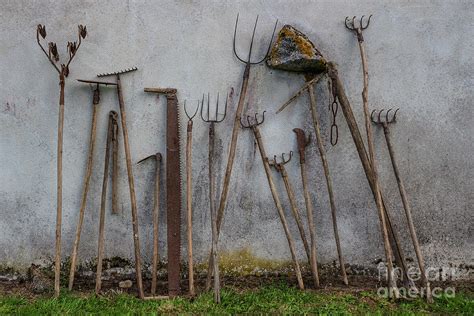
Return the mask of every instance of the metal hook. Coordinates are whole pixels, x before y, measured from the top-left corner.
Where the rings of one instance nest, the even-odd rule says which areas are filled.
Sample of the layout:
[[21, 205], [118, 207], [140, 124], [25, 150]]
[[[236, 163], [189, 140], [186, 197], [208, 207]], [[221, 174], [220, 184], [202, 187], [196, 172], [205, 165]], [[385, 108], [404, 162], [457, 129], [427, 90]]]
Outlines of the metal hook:
[[193, 115], [189, 115], [189, 114], [186, 107], [186, 99], [184, 102], [184, 109], [185, 113], [188, 118], [189, 122], [190, 120], [191, 122], [196, 115], [199, 109], [200, 104], [198, 99], [196, 110]]
[[263, 58], [260, 60], [255, 62], [251, 62], [251, 57], [253, 48], [254, 38], [258, 21], [259, 16], [257, 15], [253, 30], [251, 41], [249, 49], [248, 56], [247, 60], [242, 59], [237, 53], [236, 50], [236, 38], [238, 22], [239, 18], [239, 14], [237, 14], [237, 16], [235, 24], [233, 42], [233, 50], [234, 54], [238, 60], [245, 64], [249, 65], [253, 65], [258, 64], [266, 60], [269, 54], [273, 40], [276, 29], [278, 22], [278, 20], [276, 21], [268, 47], [267, 51]]

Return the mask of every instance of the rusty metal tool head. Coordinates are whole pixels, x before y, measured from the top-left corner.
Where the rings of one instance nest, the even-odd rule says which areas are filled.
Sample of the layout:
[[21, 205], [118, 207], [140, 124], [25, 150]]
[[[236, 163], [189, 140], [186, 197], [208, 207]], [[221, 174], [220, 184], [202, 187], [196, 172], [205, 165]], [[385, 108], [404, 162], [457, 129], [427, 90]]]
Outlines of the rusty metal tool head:
[[[221, 122], [226, 118], [228, 99], [228, 95], [227, 95], [224, 106], [224, 113], [219, 113], [220, 108], [219, 103], [219, 93], [217, 93], [216, 103], [215, 108], [215, 112], [213, 116], [210, 113], [210, 95], [208, 92], [207, 97], [207, 102], [206, 111], [204, 111], [204, 93], [202, 98], [200, 115], [202, 120], [205, 122], [210, 123], [219, 123]], [[206, 114], [203, 113], [206, 112]]]
[[116, 76], [127, 73], [132, 72], [138, 70], [138, 68], [134, 66], [134, 67], [122, 69], [114, 72], [103, 73], [97, 74], [97, 77], [103, 77], [115, 75]]
[[199, 109], [200, 105], [200, 104], [199, 100], [198, 100], [196, 108], [194, 112], [195, 113], [189, 112], [188, 114], [188, 110], [186, 104], [186, 99], [184, 102], [183, 108], [184, 106], [185, 115], [187, 116], [188, 120], [188, 121], [192, 121], [193, 119], [196, 115]]
[[311, 134], [309, 134], [307, 138], [305, 135], [305, 131], [299, 128], [294, 128], [292, 131], [296, 133], [298, 150], [300, 157], [300, 164], [306, 163], [305, 162], [305, 151], [306, 147], [310, 144], [311, 140]]
[[246, 60], [242, 58], [237, 54], [236, 47], [236, 37], [239, 17], [238, 13], [236, 19], [233, 40], [233, 50], [234, 54], [238, 60], [247, 65], [254, 65], [259, 64], [266, 60], [269, 54], [274, 35], [278, 23], [278, 19], [276, 22], [273, 31], [272, 36], [265, 55], [262, 59], [255, 61], [251, 62], [251, 58], [256, 28], [258, 23], [258, 15], [257, 15], [253, 30], [251, 41], [248, 53], [248, 56]]
[[78, 25], [78, 41], [68, 42], [67, 47], [69, 57], [66, 63], [60, 63], [60, 59], [56, 43], [52, 42], [48, 42], [48, 53], [41, 43], [40, 38], [41, 36], [44, 40], [46, 37], [46, 28], [43, 24], [38, 24], [36, 34], [37, 42], [40, 47], [48, 59], [57, 71], [61, 76], [66, 77], [69, 75], [69, 66], [76, 54], [82, 42], [82, 39], [85, 39], [87, 32], [86, 26]]
[[[390, 112], [394, 110], [395, 109], [391, 108], [387, 110], [384, 118], [383, 119], [382, 114], [385, 110], [384, 109], [378, 110], [374, 110], [371, 113], [371, 121], [375, 124], [385, 126], [388, 124], [395, 123], [396, 121], [396, 117], [399, 110], [399, 108], [396, 109], [393, 114], [391, 118], [390, 117]], [[376, 120], [375, 118], [375, 114], [377, 118]], [[377, 116], [376, 114], [377, 112], [378, 111], [378, 112]]]
[[364, 41], [362, 33], [362, 31], [368, 28], [372, 15], [371, 13], [364, 26], [364, 14], [360, 19], [358, 25], [356, 25], [356, 16], [355, 16], [351, 19], [348, 17], [346, 17], [344, 23], [346, 28], [351, 31], [355, 32], [357, 36], [359, 42], [363, 42]]
[[140, 160], [136, 163], [137, 165], [149, 159], [154, 158], [155, 158], [156, 161], [159, 162], [162, 160], [162, 156], [161, 153], [157, 152], [156, 154], [153, 154], [146, 157]]
[[251, 128], [253, 129], [260, 125], [264, 123], [265, 117], [265, 112], [267, 111], [263, 111], [262, 116], [262, 118], [259, 122], [258, 117], [258, 113], [255, 113], [253, 122], [251, 119], [251, 116], [247, 115], [246, 118], [247, 124], [246, 126], [242, 119], [241, 118], [240, 123], [242, 128]]
[[279, 172], [281, 172], [284, 165], [291, 161], [291, 160], [293, 156], [293, 151], [290, 151], [286, 160], [285, 155], [287, 154], [283, 153], [281, 155], [281, 160], [282, 161], [278, 162], [277, 157], [277, 155], [274, 155], [274, 159], [269, 161], [270, 166], [275, 167], [275, 169]]

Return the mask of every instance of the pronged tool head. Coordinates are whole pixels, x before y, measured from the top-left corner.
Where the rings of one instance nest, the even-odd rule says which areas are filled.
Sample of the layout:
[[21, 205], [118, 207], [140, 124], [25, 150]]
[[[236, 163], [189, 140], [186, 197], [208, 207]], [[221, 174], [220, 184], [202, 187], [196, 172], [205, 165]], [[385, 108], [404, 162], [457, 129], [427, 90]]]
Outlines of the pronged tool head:
[[123, 69], [118, 71], [106, 73], [103, 73], [97, 74], [97, 77], [102, 77], [114, 75], [118, 75], [130, 72], [135, 71], [139, 68], [136, 67], [130, 67], [132, 68]]
[[213, 118], [210, 112], [210, 95], [208, 92], [207, 97], [207, 103], [206, 110], [207, 114], [205, 116], [204, 111], [204, 93], [203, 95], [201, 105], [202, 103], [200, 115], [203, 121], [209, 123], [218, 123], [222, 122], [225, 118], [226, 117], [229, 94], [226, 97], [225, 103], [224, 106], [224, 113], [222, 114], [219, 113], [219, 92], [217, 95], [216, 101], [215, 112]]
[[[371, 120], [374, 124], [383, 125], [391, 124], [396, 122], [396, 117], [399, 110], [399, 108], [397, 108], [391, 118], [390, 117], [390, 112], [393, 111], [393, 108], [389, 108], [391, 109], [388, 109], [385, 115], [385, 118], [382, 117], [382, 113], [386, 110], [383, 109], [379, 110], [373, 110], [371, 114]], [[377, 119], [374, 118], [375, 115], [377, 115]], [[378, 113], [378, 114], [375, 113], [379, 112]]]
[[263, 124], [263, 123], [265, 119], [265, 112], [267, 111], [263, 111], [261, 121], [258, 120], [258, 113], [255, 113], [253, 122], [251, 119], [251, 116], [246, 116], [247, 125], [245, 125], [241, 118], [240, 122], [242, 127], [245, 128], [254, 128], [258, 126], [259, 125]]

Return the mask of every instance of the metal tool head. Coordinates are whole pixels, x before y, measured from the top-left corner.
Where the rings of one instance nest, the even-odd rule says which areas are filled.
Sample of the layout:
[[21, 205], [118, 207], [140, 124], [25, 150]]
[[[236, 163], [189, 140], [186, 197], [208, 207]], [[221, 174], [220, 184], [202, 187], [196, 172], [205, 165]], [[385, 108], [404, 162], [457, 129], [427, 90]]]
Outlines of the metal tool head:
[[305, 151], [306, 147], [310, 144], [311, 140], [311, 134], [309, 134], [307, 138], [305, 135], [305, 131], [299, 128], [294, 128], [293, 130], [296, 134], [297, 140], [297, 144], [300, 157], [300, 163], [304, 163], [305, 161]]
[[240, 122], [242, 127], [245, 128], [254, 128], [258, 126], [259, 125], [263, 124], [265, 117], [265, 112], [267, 111], [263, 111], [261, 121], [258, 120], [258, 113], [255, 113], [254, 118], [254, 119], [251, 123], [251, 116], [246, 116], [247, 125], [245, 125], [241, 118]]
[[194, 112], [194, 113], [191, 114], [189, 113], [188, 112], [186, 104], [186, 99], [184, 102], [183, 108], [184, 107], [185, 114], [188, 118], [189, 122], [190, 120], [191, 122], [196, 115], [199, 109], [200, 105], [200, 104], [199, 100], [198, 100], [196, 108]]
[[151, 158], [155, 158], [156, 161], [159, 162], [162, 160], [162, 156], [161, 153], [157, 152], [157, 153], [146, 157], [142, 159], [136, 163], [137, 165]]
[[236, 51], [236, 36], [239, 17], [239, 14], [237, 14], [235, 25], [233, 41], [233, 50], [234, 54], [238, 60], [247, 65], [253, 65], [261, 63], [266, 60], [268, 56], [271, 49], [271, 46], [276, 28], [278, 23], [278, 20], [276, 21], [270, 41], [268, 47], [267, 51], [264, 57], [260, 60], [253, 62], [252, 63], [251, 58], [253, 47], [254, 38], [259, 16], [257, 15], [255, 23], [253, 30], [251, 41], [248, 54], [247, 60], [245, 60], [238, 55]]
[[113, 82], [107, 82], [92, 80], [81, 79], [77, 79], [77, 81], [84, 83], [100, 85], [117, 85], [117, 83]]
[[132, 68], [128, 68], [113, 72], [105, 73], [103, 73], [97, 74], [97, 77], [102, 77], [116, 75], [124, 74], [130, 72], [136, 71], [139, 68], [135, 67], [130, 67]]
[[[220, 96], [219, 98], [219, 93], [217, 93], [216, 103], [214, 116], [213, 117], [210, 113], [210, 95], [208, 92], [207, 97], [207, 102], [206, 111], [204, 111], [204, 101], [205, 97], [203, 93], [203, 95], [201, 103], [201, 109], [200, 113], [201, 117], [204, 122], [213, 123], [218, 123], [222, 122], [225, 118], [226, 117], [227, 109], [229, 94], [226, 96], [226, 98], [224, 106], [224, 112], [223, 114], [219, 114], [219, 102]], [[203, 113], [206, 112], [206, 114]]]
[[270, 165], [276, 167], [277, 170], [281, 170], [282, 166], [290, 162], [293, 156], [293, 151], [290, 151], [287, 159], [285, 157], [286, 153], [282, 153], [281, 156], [281, 160], [282, 161], [278, 162], [277, 157], [277, 155], [274, 155], [274, 159], [270, 161], [269, 162]]
[[[373, 110], [371, 114], [371, 120], [374, 124], [383, 125], [384, 125], [397, 122], [396, 121], [396, 117], [399, 110], [399, 108], [396, 109], [393, 114], [391, 118], [390, 117], [390, 112], [394, 110], [391, 108], [386, 111], [385, 117], [382, 117], [382, 113], [386, 110], [383, 109], [379, 110]], [[378, 119], [373, 118], [378, 111], [377, 118]]]
[[367, 29], [370, 23], [370, 22], [372, 15], [372, 13], [367, 20], [365, 26], [363, 20], [365, 16], [364, 15], [362, 16], [361, 17], [359, 21], [359, 25], [356, 25], [355, 22], [356, 16], [355, 16], [351, 19], [348, 17], [346, 17], [344, 22], [346, 28], [352, 31], [363, 30]]

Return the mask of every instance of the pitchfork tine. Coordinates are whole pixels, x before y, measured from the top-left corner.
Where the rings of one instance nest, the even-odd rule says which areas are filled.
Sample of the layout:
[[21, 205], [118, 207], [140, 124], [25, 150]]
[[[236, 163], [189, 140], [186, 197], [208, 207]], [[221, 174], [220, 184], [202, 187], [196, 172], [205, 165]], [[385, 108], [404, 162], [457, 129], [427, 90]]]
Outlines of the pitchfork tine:
[[397, 110], [396, 110], [392, 119], [392, 122], [396, 122], [396, 116], [399, 110], [400, 110], [398, 107]]
[[199, 101], [198, 99], [198, 103], [195, 111], [193, 115], [189, 115], [188, 111], [187, 113], [186, 104], [186, 99], [184, 102], [184, 110], [186, 115], [191, 122], [192, 120], [196, 115], [199, 109]]
[[385, 109], [381, 109], [379, 112], [378, 117], [378, 123], [381, 124], [382, 123], [381, 119], [381, 115], [384, 110]]
[[264, 57], [260, 60], [256, 62], [251, 62], [251, 58], [253, 47], [254, 39], [258, 22], [259, 16], [257, 15], [253, 30], [251, 41], [249, 49], [248, 56], [247, 60], [244, 60], [240, 57], [239, 56], [236, 51], [236, 36], [238, 24], [239, 14], [237, 14], [237, 16], [234, 30], [233, 47], [234, 54], [240, 62], [250, 65], [253, 65], [258, 64], [262, 62], [267, 58], [271, 48], [271, 46], [276, 29], [278, 23], [278, 19], [275, 24], [270, 42], [266, 53]]
[[390, 111], [394, 110], [391, 108], [389, 109], [388, 110], [386, 114], [386, 123], [389, 123], [389, 115]]
[[362, 19], [364, 16], [361, 17], [360, 24], [360, 28], [363, 30], [367, 29], [370, 23], [370, 22], [372, 15], [373, 14], [369, 15], [369, 18], [368, 18], [366, 26], [364, 27], [362, 23], [363, 22]]
[[374, 120], [373, 116], [376, 111], [375, 109], [371, 112], [371, 116], [369, 117], [371, 117], [371, 121], [374, 123], [378, 123]]

